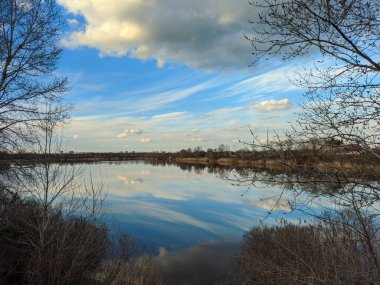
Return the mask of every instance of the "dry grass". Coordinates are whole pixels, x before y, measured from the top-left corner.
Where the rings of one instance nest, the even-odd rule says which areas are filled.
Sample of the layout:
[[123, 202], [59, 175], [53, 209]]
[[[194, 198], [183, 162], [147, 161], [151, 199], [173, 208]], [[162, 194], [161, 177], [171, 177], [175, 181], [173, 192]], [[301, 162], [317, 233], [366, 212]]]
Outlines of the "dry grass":
[[239, 268], [233, 280], [225, 284], [344, 284], [378, 284], [378, 270], [369, 257], [364, 245], [354, 232], [346, 228], [329, 225], [303, 226], [288, 225], [280, 227], [257, 227], [252, 229], [244, 238]]
[[0, 218], [0, 284], [53, 285], [59, 284], [66, 285], [72, 284], [85, 285], [95, 284], [99, 285], [140, 284], [162, 284], [150, 257], [141, 257], [135, 241], [125, 236], [120, 237], [116, 249], [109, 237], [108, 229], [102, 225], [79, 217], [65, 217], [64, 213], [50, 208], [48, 223], [44, 224], [44, 235], [41, 235], [40, 221], [44, 211], [37, 202], [8, 197], [1, 195], [0, 208], [4, 210]]

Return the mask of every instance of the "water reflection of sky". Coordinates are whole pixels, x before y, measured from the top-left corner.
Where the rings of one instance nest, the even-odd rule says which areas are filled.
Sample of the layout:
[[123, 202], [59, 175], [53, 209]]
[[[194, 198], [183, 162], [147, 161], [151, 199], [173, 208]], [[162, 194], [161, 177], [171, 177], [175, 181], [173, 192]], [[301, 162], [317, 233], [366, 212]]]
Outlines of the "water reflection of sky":
[[[240, 239], [245, 231], [260, 222], [275, 205], [276, 199], [265, 199], [278, 195], [282, 189], [265, 187], [255, 188], [246, 191], [246, 187], [233, 186], [227, 181], [220, 179], [217, 174], [209, 173], [206, 167], [205, 171], [185, 171], [176, 166], [155, 166], [150, 164], [130, 162], [120, 163], [100, 163], [86, 166], [87, 174], [91, 171], [92, 175], [95, 179], [100, 179], [96, 173], [101, 173], [102, 178], [108, 189], [109, 211], [108, 219], [116, 224], [118, 229], [130, 233], [151, 248], [157, 249], [163, 247], [169, 251], [182, 249], [212, 240]], [[289, 210], [284, 202], [279, 210], [265, 221], [270, 224], [270, 220], [282, 218]], [[295, 213], [290, 213], [284, 217], [289, 220], [299, 218]]]

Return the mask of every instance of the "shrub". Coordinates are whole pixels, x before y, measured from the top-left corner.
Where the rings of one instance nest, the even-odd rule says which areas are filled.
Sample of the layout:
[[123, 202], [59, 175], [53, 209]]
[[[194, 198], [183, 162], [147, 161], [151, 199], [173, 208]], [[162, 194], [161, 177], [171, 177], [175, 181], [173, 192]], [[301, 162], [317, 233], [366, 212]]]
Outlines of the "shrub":
[[355, 232], [337, 225], [320, 224], [311, 226], [290, 225], [271, 227], [256, 227], [245, 235], [242, 247], [239, 268], [235, 276], [234, 281], [227, 284], [373, 284], [377, 283], [377, 268], [373, 267], [361, 243], [357, 238]]

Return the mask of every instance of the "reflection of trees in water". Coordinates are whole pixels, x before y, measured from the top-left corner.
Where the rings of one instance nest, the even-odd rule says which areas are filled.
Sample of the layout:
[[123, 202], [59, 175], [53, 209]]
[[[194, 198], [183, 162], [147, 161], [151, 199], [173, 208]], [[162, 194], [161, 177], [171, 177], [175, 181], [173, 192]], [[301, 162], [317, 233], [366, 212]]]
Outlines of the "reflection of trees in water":
[[180, 170], [191, 172], [193, 168], [193, 166], [191, 165], [186, 164], [182, 164], [178, 166], [182, 169]]
[[[379, 233], [380, 229], [379, 212], [380, 214], [380, 194], [379, 189], [380, 183], [376, 181], [363, 180], [366, 176], [352, 178], [342, 173], [325, 173], [318, 171], [313, 172], [289, 173], [281, 173], [277, 171], [258, 171], [250, 169], [235, 169], [226, 179], [235, 184], [250, 187], [257, 185], [263, 185], [267, 188], [278, 187], [283, 188], [278, 195], [270, 198], [277, 201], [269, 212], [270, 214], [279, 209], [283, 200], [285, 198], [291, 207], [291, 211], [299, 211], [316, 219], [316, 221], [323, 222], [323, 227], [331, 227], [340, 231], [339, 235], [347, 235], [346, 238], [350, 238], [355, 237], [356, 248], [366, 257], [368, 266], [377, 271], [380, 267], [379, 261], [380, 237]], [[339, 242], [340, 237], [336, 237], [336, 242]]]
[[[243, 168], [241, 169], [235, 169], [223, 177], [235, 185], [250, 187], [257, 185], [262, 185], [267, 188], [281, 187], [283, 190], [276, 199], [280, 199], [286, 191], [287, 197], [292, 197], [291, 203], [295, 210], [302, 206], [303, 210], [305, 205], [313, 205], [327, 210], [338, 207], [340, 209], [347, 207], [355, 207], [355, 205], [361, 209], [375, 209], [378, 203], [380, 196], [379, 190], [380, 184], [378, 181], [363, 181], [362, 178], [351, 178], [339, 173], [332, 174], [319, 172], [283, 173], [279, 171], [259, 170]], [[323, 200], [325, 205], [317, 205], [318, 200]]]
[[[260, 188], [263, 193], [268, 189], [275, 188], [283, 190], [274, 196], [272, 190], [268, 195], [268, 201], [264, 198], [262, 202], [274, 202], [264, 204], [269, 208], [265, 208], [270, 214], [277, 210], [281, 210], [285, 203], [290, 208], [285, 211], [289, 213], [299, 211], [315, 219], [316, 225], [306, 229], [305, 240], [315, 237], [315, 241], [324, 251], [321, 255], [327, 254], [332, 250], [336, 250], [334, 258], [341, 255], [347, 257], [354, 255], [363, 265], [363, 272], [369, 272], [374, 279], [379, 274], [375, 272], [379, 269], [380, 223], [378, 218], [380, 197], [378, 192], [380, 185], [375, 174], [364, 170], [360, 172], [355, 170], [356, 175], [352, 176], [350, 171], [346, 171], [342, 168], [335, 171], [316, 169], [293, 168], [288, 171], [282, 170], [254, 169], [234, 167], [225, 167], [217, 165], [206, 165], [182, 163], [165, 163], [161, 162], [153, 164], [163, 166], [167, 165], [179, 167], [181, 170], [200, 174], [207, 172], [239, 186], [245, 186], [248, 190], [255, 187]], [[304, 234], [303, 227], [290, 228], [290, 234]], [[287, 230], [273, 229], [274, 233], [280, 235]], [[290, 247], [289, 252], [297, 252], [294, 248]], [[276, 237], [276, 243], [282, 241]], [[275, 253], [280, 248], [276, 247]]]
[[224, 177], [228, 176], [229, 173], [234, 170], [237, 170], [238, 168], [227, 166], [221, 166], [217, 164], [210, 164], [204, 165], [206, 164], [192, 163], [183, 163], [164, 161], [149, 160], [145, 160], [143, 161], [135, 161], [132, 163], [140, 164], [142, 163], [154, 166], [163, 166], [161, 167], [170, 166], [179, 167], [181, 170], [186, 171], [191, 173], [192, 172], [199, 175], [203, 174], [205, 171], [210, 174], [214, 174], [218, 176], [219, 177]]
[[268, 192], [268, 199], [274, 199], [273, 208], [269, 211], [269, 215], [275, 211], [280, 210], [284, 199], [290, 204], [290, 212], [299, 211], [315, 219], [313, 225], [290, 225], [286, 223], [273, 227], [257, 227], [253, 229], [245, 236], [241, 255], [239, 271], [236, 276], [238, 280], [253, 280], [249, 278], [261, 278], [267, 282], [262, 284], [277, 284], [279, 278], [290, 278], [299, 274], [301, 279], [307, 276], [321, 276], [329, 282], [313, 283], [309, 284], [378, 284], [380, 273], [380, 224], [379, 215], [380, 211], [379, 180], [364, 180], [368, 176], [364, 174], [360, 177], [350, 177], [341, 173], [327, 173], [316, 171], [293, 173], [282, 173], [278, 171], [259, 171], [251, 169], [235, 169], [224, 178], [236, 185], [249, 187], [259, 186], [263, 190], [277, 187], [283, 190], [274, 197]]

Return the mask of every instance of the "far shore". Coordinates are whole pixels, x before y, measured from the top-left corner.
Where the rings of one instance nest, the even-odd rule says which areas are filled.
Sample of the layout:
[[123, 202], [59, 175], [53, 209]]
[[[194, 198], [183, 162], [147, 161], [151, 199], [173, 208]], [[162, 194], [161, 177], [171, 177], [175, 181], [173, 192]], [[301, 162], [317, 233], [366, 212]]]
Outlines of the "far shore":
[[209, 166], [218, 167], [241, 168], [276, 171], [285, 173], [290, 172], [315, 170], [320, 171], [332, 171], [337, 172], [342, 171], [349, 175], [357, 173], [368, 173], [374, 176], [380, 174], [380, 165], [365, 159], [360, 155], [352, 155], [308, 157], [300, 159], [275, 158], [251, 158], [245, 159], [239, 157], [233, 153], [226, 157], [219, 157], [215, 158], [205, 157], [179, 157], [174, 153], [132, 153], [61, 153], [51, 154], [47, 156], [43, 154], [29, 153], [0, 154], [0, 166], [6, 167], [11, 164], [37, 164], [46, 161], [57, 163], [85, 163], [106, 162], [129, 161], [144, 161], [152, 163], [168, 163]]

